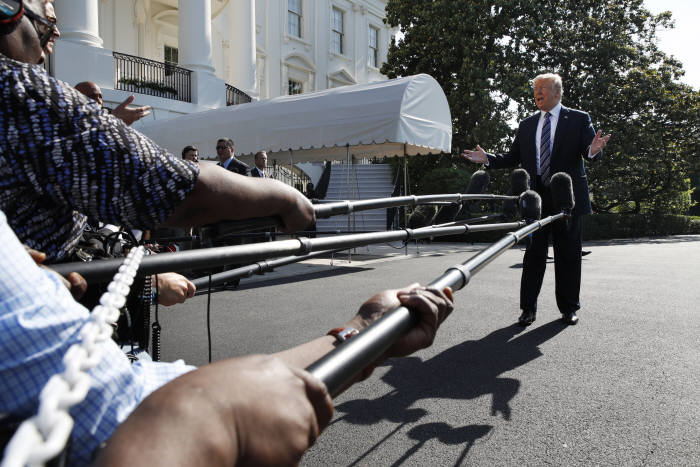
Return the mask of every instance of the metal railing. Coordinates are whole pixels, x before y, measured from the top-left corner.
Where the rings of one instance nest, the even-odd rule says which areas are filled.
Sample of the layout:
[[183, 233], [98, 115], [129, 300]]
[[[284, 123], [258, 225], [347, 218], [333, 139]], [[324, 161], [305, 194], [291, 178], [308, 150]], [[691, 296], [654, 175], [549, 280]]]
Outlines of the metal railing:
[[248, 103], [252, 101], [252, 98], [244, 92], [231, 85], [226, 84], [226, 106]]
[[188, 102], [192, 102], [191, 81], [191, 71], [177, 66], [168, 62], [159, 62], [141, 57], [121, 53], [113, 52], [115, 63], [115, 89]]
[[286, 167], [273, 162], [272, 167], [268, 167], [271, 171], [271, 177], [295, 188], [306, 195], [307, 184], [311, 181], [309, 176], [306, 173], [295, 167], [293, 171]]

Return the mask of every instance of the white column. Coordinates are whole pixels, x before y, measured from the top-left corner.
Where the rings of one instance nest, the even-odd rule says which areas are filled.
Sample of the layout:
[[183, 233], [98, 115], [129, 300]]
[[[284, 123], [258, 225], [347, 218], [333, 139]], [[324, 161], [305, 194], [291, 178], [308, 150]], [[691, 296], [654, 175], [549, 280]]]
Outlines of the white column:
[[251, 96], [257, 96], [256, 83], [256, 33], [255, 0], [237, 0], [232, 3], [233, 10], [231, 14], [231, 33], [233, 68], [233, 85]]
[[226, 105], [226, 93], [224, 81], [216, 77], [212, 56], [211, 11], [211, 0], [179, 0], [178, 51], [179, 66], [192, 71], [192, 103], [205, 108], [217, 108]]
[[213, 73], [215, 70], [212, 64], [211, 23], [211, 4], [209, 0], [179, 0], [178, 56], [180, 66], [195, 71], [201, 71]]
[[73, 85], [81, 81], [92, 81], [102, 88], [109, 89], [114, 88], [114, 62], [111, 50], [103, 48], [103, 42], [99, 34], [99, 0], [61, 0], [54, 3], [61, 36], [57, 41], [54, 50], [52, 64], [54, 76]]
[[68, 41], [95, 47], [101, 47], [103, 42], [99, 35], [98, 0], [61, 0], [55, 3], [55, 9], [58, 20], [58, 24], [61, 34], [61, 40]]

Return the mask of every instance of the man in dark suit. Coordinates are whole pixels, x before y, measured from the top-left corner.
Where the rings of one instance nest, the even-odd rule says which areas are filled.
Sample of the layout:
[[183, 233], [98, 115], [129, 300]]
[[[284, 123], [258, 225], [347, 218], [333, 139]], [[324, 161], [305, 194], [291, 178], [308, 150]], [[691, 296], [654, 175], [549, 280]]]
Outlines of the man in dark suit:
[[230, 171], [246, 176], [249, 176], [249, 166], [243, 162], [234, 157], [234, 142], [229, 138], [222, 138], [217, 141], [216, 150], [220, 162], [217, 165], [225, 168]]
[[564, 171], [572, 177], [575, 206], [569, 223], [557, 222], [549, 225], [533, 234], [532, 243], [527, 249], [524, 256], [520, 295], [520, 305], [522, 312], [518, 322], [525, 327], [535, 321], [537, 302], [545, 271], [549, 238], [551, 233], [554, 247], [556, 300], [564, 322], [573, 325], [579, 321], [576, 312], [580, 307], [579, 298], [581, 271], [582, 216], [592, 212], [587, 179], [584, 167], [584, 159], [599, 160], [602, 156], [602, 150], [610, 137], [594, 130], [590, 117], [586, 112], [567, 108], [561, 105], [563, 87], [560, 75], [548, 73], [536, 77], [533, 81], [535, 102], [540, 112], [520, 122], [516, 136], [509, 151], [503, 154], [487, 154], [478, 144], [476, 150], [464, 150], [463, 155], [468, 161], [485, 164], [490, 168], [501, 168], [521, 166], [529, 173], [533, 189], [542, 197], [542, 216], [555, 214], [556, 208], [553, 204], [549, 187], [552, 174]]
[[266, 168], [267, 160], [267, 155], [265, 151], [258, 151], [255, 156], [255, 167], [251, 168], [250, 175], [251, 177], [268, 178], [268, 174], [265, 172]]

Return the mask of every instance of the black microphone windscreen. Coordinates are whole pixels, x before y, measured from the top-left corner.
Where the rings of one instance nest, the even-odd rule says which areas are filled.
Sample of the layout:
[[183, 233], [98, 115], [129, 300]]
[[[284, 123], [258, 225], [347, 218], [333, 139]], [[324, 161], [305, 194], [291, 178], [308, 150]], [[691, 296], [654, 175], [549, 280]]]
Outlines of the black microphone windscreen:
[[481, 194], [485, 192], [488, 185], [490, 181], [490, 176], [486, 171], [480, 170], [473, 173], [466, 190], [467, 194]]
[[408, 228], [415, 229], [432, 225], [434, 219], [436, 215], [437, 210], [437, 206], [433, 205], [418, 205], [414, 210], [409, 217], [408, 224]]
[[434, 223], [439, 224], [454, 222], [462, 207], [462, 203], [454, 203], [449, 205], [441, 207], [438, 212], [435, 218]]
[[510, 176], [510, 195], [518, 196], [524, 192], [530, 189], [530, 177], [528, 173], [525, 169], [520, 168], [513, 171]]
[[503, 216], [510, 219], [517, 217], [518, 213], [518, 200], [514, 199], [506, 199], [503, 203]]
[[[529, 189], [529, 185], [530, 179], [529, 175], [525, 169], [520, 168], [513, 171], [510, 176], [510, 185], [506, 195], [515, 196], [520, 196], [521, 194]], [[507, 218], [516, 218], [518, 214], [518, 201], [510, 199], [504, 201], [503, 208], [503, 215]]]
[[570, 212], [572, 211], [575, 205], [572, 182], [571, 178], [567, 173], [559, 172], [551, 176], [550, 187], [554, 208], [558, 210]]
[[539, 194], [531, 190], [527, 190], [520, 196], [519, 203], [521, 217], [527, 221], [539, 220], [541, 218], [542, 206], [542, 202]]

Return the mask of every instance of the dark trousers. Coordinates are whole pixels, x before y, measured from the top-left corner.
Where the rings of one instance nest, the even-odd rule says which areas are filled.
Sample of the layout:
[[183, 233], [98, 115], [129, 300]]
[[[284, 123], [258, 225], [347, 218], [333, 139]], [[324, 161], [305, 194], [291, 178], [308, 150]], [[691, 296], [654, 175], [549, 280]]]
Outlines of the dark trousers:
[[[566, 223], [560, 220], [550, 224], [539, 230], [532, 235], [532, 241], [524, 254], [520, 294], [520, 307], [524, 310], [537, 310], [537, 300], [542, 284], [546, 266], [549, 239], [551, 234], [554, 253], [555, 273], [555, 292], [557, 305], [561, 313], [576, 311], [580, 308], [579, 299], [581, 276], [582, 220], [580, 215], [574, 215]], [[549, 188], [541, 184], [538, 179], [535, 189], [542, 198], [542, 218], [557, 213], [554, 209]]]

